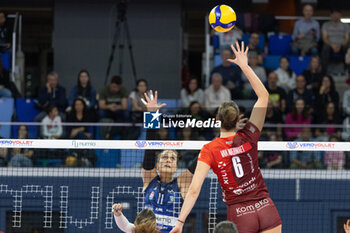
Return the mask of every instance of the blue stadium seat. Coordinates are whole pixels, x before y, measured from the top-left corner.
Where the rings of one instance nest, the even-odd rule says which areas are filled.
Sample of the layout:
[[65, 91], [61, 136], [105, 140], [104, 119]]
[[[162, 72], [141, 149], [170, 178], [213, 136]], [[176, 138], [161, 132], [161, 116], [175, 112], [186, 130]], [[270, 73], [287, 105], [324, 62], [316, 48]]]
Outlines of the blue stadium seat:
[[[11, 122], [11, 119], [14, 112], [14, 99], [12, 98], [0, 98], [0, 110], [1, 108], [0, 117], [0, 122]], [[1, 125], [0, 130], [0, 137], [6, 138], [10, 138], [11, 134], [11, 126], [9, 125]]]
[[[37, 114], [41, 111], [35, 108], [34, 100], [36, 99], [30, 98], [17, 98], [16, 101], [16, 110], [17, 120], [20, 122], [34, 122], [34, 119]], [[33, 139], [37, 138], [38, 134], [38, 127], [36, 126], [29, 126], [28, 128], [28, 132], [29, 138]], [[12, 132], [12, 134], [13, 138], [17, 138], [17, 130], [18, 126], [14, 126]]]
[[214, 67], [218, 66], [222, 64], [222, 59], [220, 54], [216, 54], [215, 56], [214, 54], [214, 58], [213, 65]]
[[274, 56], [270, 55], [265, 57], [263, 62], [263, 66], [268, 69], [273, 70], [277, 69], [279, 67], [280, 61], [281, 56]]
[[269, 38], [269, 54], [272, 55], [277, 55], [286, 56], [290, 54], [291, 46], [291, 42], [292, 40], [291, 35], [287, 34], [283, 35], [279, 34], [274, 34], [276, 35], [271, 35]]
[[310, 56], [291, 56], [289, 57], [290, 61], [290, 67], [296, 74], [297, 75], [302, 74], [305, 69], [308, 69], [311, 58]]
[[11, 53], [0, 53], [2, 64], [4, 68], [8, 71], [10, 70], [11, 64]]
[[166, 104], [165, 108], [168, 109], [176, 109], [177, 107], [177, 99], [159, 99], [158, 102], [160, 103], [164, 103]]
[[111, 168], [116, 168], [120, 162], [120, 150], [113, 149], [97, 149], [95, 150], [96, 156], [96, 167]]
[[[263, 52], [265, 49], [265, 35], [263, 34], [259, 34], [259, 42], [258, 46]], [[245, 44], [245, 45], [249, 44], [249, 39], [251, 34], [247, 33], [246, 33], [242, 35], [242, 40]]]
[[120, 152], [121, 167], [124, 168], [134, 168], [136, 165], [141, 164], [142, 164], [144, 156], [144, 150], [139, 150], [125, 149], [121, 149]]

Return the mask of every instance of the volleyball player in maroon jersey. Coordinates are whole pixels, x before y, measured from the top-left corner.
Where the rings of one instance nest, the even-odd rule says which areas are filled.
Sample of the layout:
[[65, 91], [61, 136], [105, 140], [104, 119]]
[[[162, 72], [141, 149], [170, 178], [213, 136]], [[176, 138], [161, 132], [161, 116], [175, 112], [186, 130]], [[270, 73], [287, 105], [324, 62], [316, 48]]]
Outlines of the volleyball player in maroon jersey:
[[248, 47], [244, 50], [244, 43], [240, 46], [236, 41], [236, 49], [231, 45], [233, 52], [237, 58], [228, 60], [238, 65], [247, 77], [258, 98], [255, 104], [248, 122], [243, 129], [236, 131], [236, 126], [239, 119], [239, 110], [236, 104], [232, 101], [222, 103], [219, 108], [218, 117], [221, 122], [220, 137], [205, 145], [202, 149], [199, 156], [196, 170], [187, 194], [179, 217], [176, 226], [170, 233], [181, 233], [184, 222], [196, 202], [205, 178], [211, 167], [217, 176], [222, 188], [223, 200], [227, 206], [227, 219], [235, 223], [239, 233], [255, 233], [259, 232], [270, 233], [280, 233], [282, 228], [280, 216], [273, 202], [270, 198], [260, 170], [258, 166], [258, 157], [257, 146], [261, 131], [264, 123], [269, 94], [260, 80], [248, 65], [247, 60]]

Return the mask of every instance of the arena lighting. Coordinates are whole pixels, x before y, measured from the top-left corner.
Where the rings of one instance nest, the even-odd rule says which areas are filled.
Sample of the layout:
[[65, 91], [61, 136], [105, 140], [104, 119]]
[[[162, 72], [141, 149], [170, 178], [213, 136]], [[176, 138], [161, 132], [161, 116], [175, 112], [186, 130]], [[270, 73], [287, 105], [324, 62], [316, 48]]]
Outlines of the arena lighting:
[[341, 22], [344, 23], [350, 23], [350, 18], [341, 18]]

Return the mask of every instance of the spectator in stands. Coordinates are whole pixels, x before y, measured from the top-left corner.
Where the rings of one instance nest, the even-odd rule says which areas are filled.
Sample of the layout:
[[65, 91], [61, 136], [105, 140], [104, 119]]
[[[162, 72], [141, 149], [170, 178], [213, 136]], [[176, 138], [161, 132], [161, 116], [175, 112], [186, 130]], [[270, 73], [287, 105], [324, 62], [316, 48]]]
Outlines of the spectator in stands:
[[[271, 99], [269, 99], [266, 113], [265, 124], [283, 124], [282, 114], [279, 108], [273, 106], [273, 103]], [[275, 135], [277, 140], [282, 140], [282, 128], [280, 127], [273, 127], [269, 128], [265, 126], [263, 131], [262, 134], [262, 138], [266, 138], [267, 139], [271, 137], [271, 135]]]
[[[344, 169], [345, 161], [345, 152], [343, 151], [325, 151], [324, 154], [324, 163], [328, 170], [340, 170]], [[333, 135], [331, 135], [328, 140], [331, 142], [338, 142], [339, 140], [339, 138], [337, 136]]]
[[[343, 94], [343, 99], [342, 104], [343, 110], [346, 115], [350, 116], [350, 88], [346, 90]], [[350, 83], [348, 83], [349, 84], [350, 86]]]
[[219, 106], [222, 102], [231, 100], [231, 96], [230, 92], [227, 88], [222, 85], [222, 77], [220, 73], [213, 73], [212, 75], [211, 84], [205, 91], [205, 106], [207, 110], [213, 114], [214, 112]]
[[[257, 64], [262, 64], [263, 62], [263, 60], [262, 55], [264, 51], [263, 51], [258, 47], [259, 41], [259, 34], [254, 32], [250, 35], [249, 41], [248, 48], [249, 46], [248, 56], [249, 58], [249, 53], [255, 53], [257, 56]], [[259, 75], [258, 77], [260, 78]]]
[[317, 93], [321, 80], [324, 75], [324, 72], [322, 68], [319, 56], [313, 56], [310, 61], [309, 69], [305, 70], [304, 69], [303, 76], [305, 77], [307, 84], [307, 89], [309, 89], [313, 91], [313, 93]]
[[324, 69], [327, 70], [327, 65], [332, 58], [333, 53], [333, 58], [337, 58], [343, 60], [345, 51], [346, 51], [346, 47], [349, 41], [349, 36], [350, 28], [348, 24], [343, 23], [340, 21], [341, 17], [341, 11], [338, 9], [332, 9], [331, 14], [331, 20], [323, 24], [322, 29], [322, 39], [324, 44], [322, 51], [322, 64]]
[[[339, 113], [338, 108], [333, 102], [328, 102], [324, 108], [322, 114], [318, 114], [315, 116], [314, 123], [317, 124], [327, 124], [332, 125], [332, 124], [336, 125], [341, 123], [340, 121], [340, 117]], [[315, 131], [315, 137], [320, 138], [324, 138], [328, 139], [328, 136], [331, 135], [341, 136], [341, 130], [333, 127], [329, 127], [325, 128], [316, 128]]]
[[278, 69], [274, 70], [278, 77], [278, 81], [277, 85], [283, 88], [287, 92], [292, 89], [295, 88], [296, 83], [296, 74], [290, 69], [289, 65], [290, 63], [288, 58], [286, 57], [281, 57], [280, 60], [280, 66]]
[[[88, 108], [84, 99], [79, 97], [74, 100], [71, 111], [68, 113], [67, 118], [67, 122], [76, 123], [83, 123], [92, 122], [91, 117], [89, 113]], [[74, 139], [91, 139], [92, 137], [88, 126], [69, 126], [68, 128], [67, 126], [67, 131], [69, 138]]]
[[[9, 162], [9, 166], [14, 167], [32, 167], [33, 165], [32, 158], [34, 154], [34, 150], [30, 148], [12, 148], [11, 151], [11, 158]], [[28, 133], [28, 129], [26, 125], [20, 125], [17, 130], [18, 134], [18, 139], [29, 139]]]
[[296, 88], [293, 88], [295, 89], [289, 91], [288, 96], [287, 102], [287, 106], [291, 109], [291, 106], [293, 106], [293, 103], [298, 99], [303, 99], [308, 109], [312, 109], [314, 100], [313, 99], [313, 94], [311, 90], [306, 89], [306, 81], [304, 76], [302, 75], [298, 75], [296, 78]]
[[[293, 169], [321, 169], [323, 168], [322, 159], [322, 153], [319, 151], [291, 151], [290, 154], [291, 165], [290, 168]], [[303, 128], [301, 132], [300, 137], [295, 140], [298, 141], [314, 141], [314, 140], [311, 136], [311, 129], [309, 128]]]
[[122, 78], [119, 76], [113, 76], [111, 80], [109, 85], [103, 88], [99, 93], [99, 115], [100, 119], [103, 118], [111, 118], [116, 122], [120, 122], [126, 120], [126, 115], [127, 105], [128, 93], [126, 89], [122, 85]]
[[227, 32], [223, 33], [219, 32], [215, 32], [215, 34], [219, 37], [219, 41], [220, 47], [221, 50], [228, 49], [230, 50], [231, 48], [230, 49], [231, 44], [235, 44], [235, 43], [238, 39], [239, 41], [243, 39], [242, 38], [243, 33], [241, 29], [236, 26], [233, 29]]
[[317, 111], [315, 113], [321, 115], [324, 108], [326, 107], [327, 103], [332, 102], [335, 104], [336, 108], [338, 108], [339, 104], [339, 95], [335, 88], [335, 84], [333, 79], [331, 75], [326, 75], [322, 78], [320, 87], [316, 95], [316, 103], [315, 107]]
[[0, 53], [4, 53], [9, 52], [9, 51], [11, 47], [11, 43], [12, 39], [11, 40], [12, 32], [12, 31], [7, 22], [7, 16], [5, 12], [0, 10]]
[[225, 87], [229, 89], [231, 93], [231, 97], [234, 99], [238, 99], [241, 98], [241, 92], [243, 85], [241, 74], [242, 73], [239, 67], [236, 65], [227, 60], [232, 58], [232, 54], [230, 50], [226, 49], [224, 50], [223, 50], [221, 54], [222, 58], [222, 64], [219, 66], [215, 67], [212, 71], [211, 75], [213, 76], [214, 73], [218, 73], [221, 74], [222, 78], [222, 82]]
[[285, 113], [286, 109], [286, 101], [287, 97], [286, 93], [283, 88], [282, 88], [277, 85], [278, 79], [278, 77], [276, 73], [274, 72], [270, 72], [268, 76], [267, 86], [266, 87], [269, 93], [269, 99], [271, 99], [273, 106], [278, 108], [282, 110], [280, 111], [283, 113]]
[[9, 158], [10, 157], [8, 148], [2, 147], [0, 147], [0, 167], [7, 167]]
[[[283, 152], [279, 151], [264, 151], [263, 154], [262, 159], [265, 160], [261, 162], [266, 165], [264, 166], [269, 169], [271, 168], [274, 169], [279, 169], [283, 168], [283, 159], [284, 155]], [[269, 138], [269, 141], [277, 141], [277, 137], [275, 134], [271, 134]]]
[[[177, 133], [178, 137], [177, 136], [178, 140], [184, 141], [201, 140], [205, 140], [205, 138], [200, 136], [197, 131], [190, 127], [186, 127], [186, 128], [179, 129]], [[191, 162], [198, 154], [198, 152], [193, 150], [182, 150], [178, 152], [181, 159], [181, 164], [178, 164], [178, 167], [181, 168], [187, 168]]]
[[96, 90], [92, 87], [91, 82], [91, 78], [89, 73], [87, 70], [83, 69], [78, 73], [77, 84], [71, 89], [68, 100], [69, 106], [72, 106], [74, 102], [78, 97], [84, 99], [85, 102], [88, 109], [94, 109], [96, 106]]
[[141, 98], [144, 98], [144, 94], [147, 93], [148, 93], [147, 88], [148, 88], [148, 84], [146, 80], [142, 79], [138, 79], [136, 83], [136, 88], [130, 93], [129, 98], [131, 102], [132, 106], [131, 113], [131, 117], [134, 123], [135, 122], [142, 122], [143, 116], [143, 112], [147, 110], [144, 104], [142, 103]]
[[[300, 124], [298, 125], [305, 124], [310, 124], [311, 122], [311, 118], [308, 110], [303, 99], [297, 99], [294, 104], [291, 112], [286, 115], [285, 124]], [[292, 140], [301, 136], [302, 128], [298, 127], [295, 127], [291, 128], [285, 128], [285, 135], [287, 140]]]
[[[266, 81], [266, 72], [264, 67], [258, 65], [258, 54], [254, 52], [248, 52], [248, 63], [255, 73], [260, 79], [262, 83], [265, 83]], [[242, 80], [244, 84], [243, 85], [243, 97], [248, 99], [252, 98], [252, 96], [253, 94], [251, 85], [246, 77], [242, 71]]]
[[191, 78], [188, 83], [187, 82], [186, 88], [181, 89], [181, 94], [180, 92], [181, 97], [182, 105], [183, 108], [187, 108], [189, 107], [191, 102], [196, 101], [202, 106], [204, 106], [204, 93], [202, 89], [200, 87], [199, 89], [198, 80], [195, 78]]
[[348, 116], [344, 119], [343, 124], [343, 130], [341, 136], [342, 140], [346, 141], [350, 141], [350, 116]]
[[12, 94], [10, 90], [6, 88], [4, 84], [4, 79], [3, 81], [2, 77], [0, 77], [0, 98], [11, 98], [12, 96]]
[[38, 106], [42, 112], [38, 114], [35, 118], [35, 121], [40, 121], [46, 116], [47, 112], [44, 111], [51, 105], [55, 105], [58, 110], [62, 119], [64, 116], [64, 114], [66, 106], [66, 92], [65, 88], [60, 85], [59, 86], [58, 78], [58, 74], [54, 72], [52, 72], [47, 75], [47, 82], [45, 86], [46, 87], [41, 88], [38, 98]]
[[213, 233], [238, 233], [236, 225], [234, 223], [230, 221], [223, 221], [219, 223], [215, 226]]
[[47, 109], [47, 114], [42, 121], [42, 134], [41, 136], [45, 139], [60, 139], [63, 134], [63, 130], [61, 122], [62, 122], [61, 118], [59, 115], [58, 109], [55, 105], [50, 105]]
[[313, 6], [309, 4], [305, 4], [303, 8], [303, 14], [304, 18], [297, 20], [294, 26], [292, 37], [293, 41], [292, 46], [292, 53], [295, 55], [299, 55], [305, 56], [309, 51], [311, 55], [317, 55], [318, 51], [317, 46], [320, 39], [320, 25], [316, 20], [312, 19], [313, 13]]

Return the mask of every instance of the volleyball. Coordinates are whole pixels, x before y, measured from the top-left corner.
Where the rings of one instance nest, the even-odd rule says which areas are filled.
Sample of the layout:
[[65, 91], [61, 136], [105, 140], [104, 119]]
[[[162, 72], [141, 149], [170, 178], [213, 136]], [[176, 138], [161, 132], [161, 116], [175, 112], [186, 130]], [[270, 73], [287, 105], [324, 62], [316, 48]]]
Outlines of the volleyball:
[[235, 26], [236, 20], [236, 14], [234, 10], [229, 6], [225, 5], [219, 5], [214, 7], [211, 11], [209, 15], [209, 22], [212, 28], [217, 31], [220, 32], [226, 32], [230, 30]]

